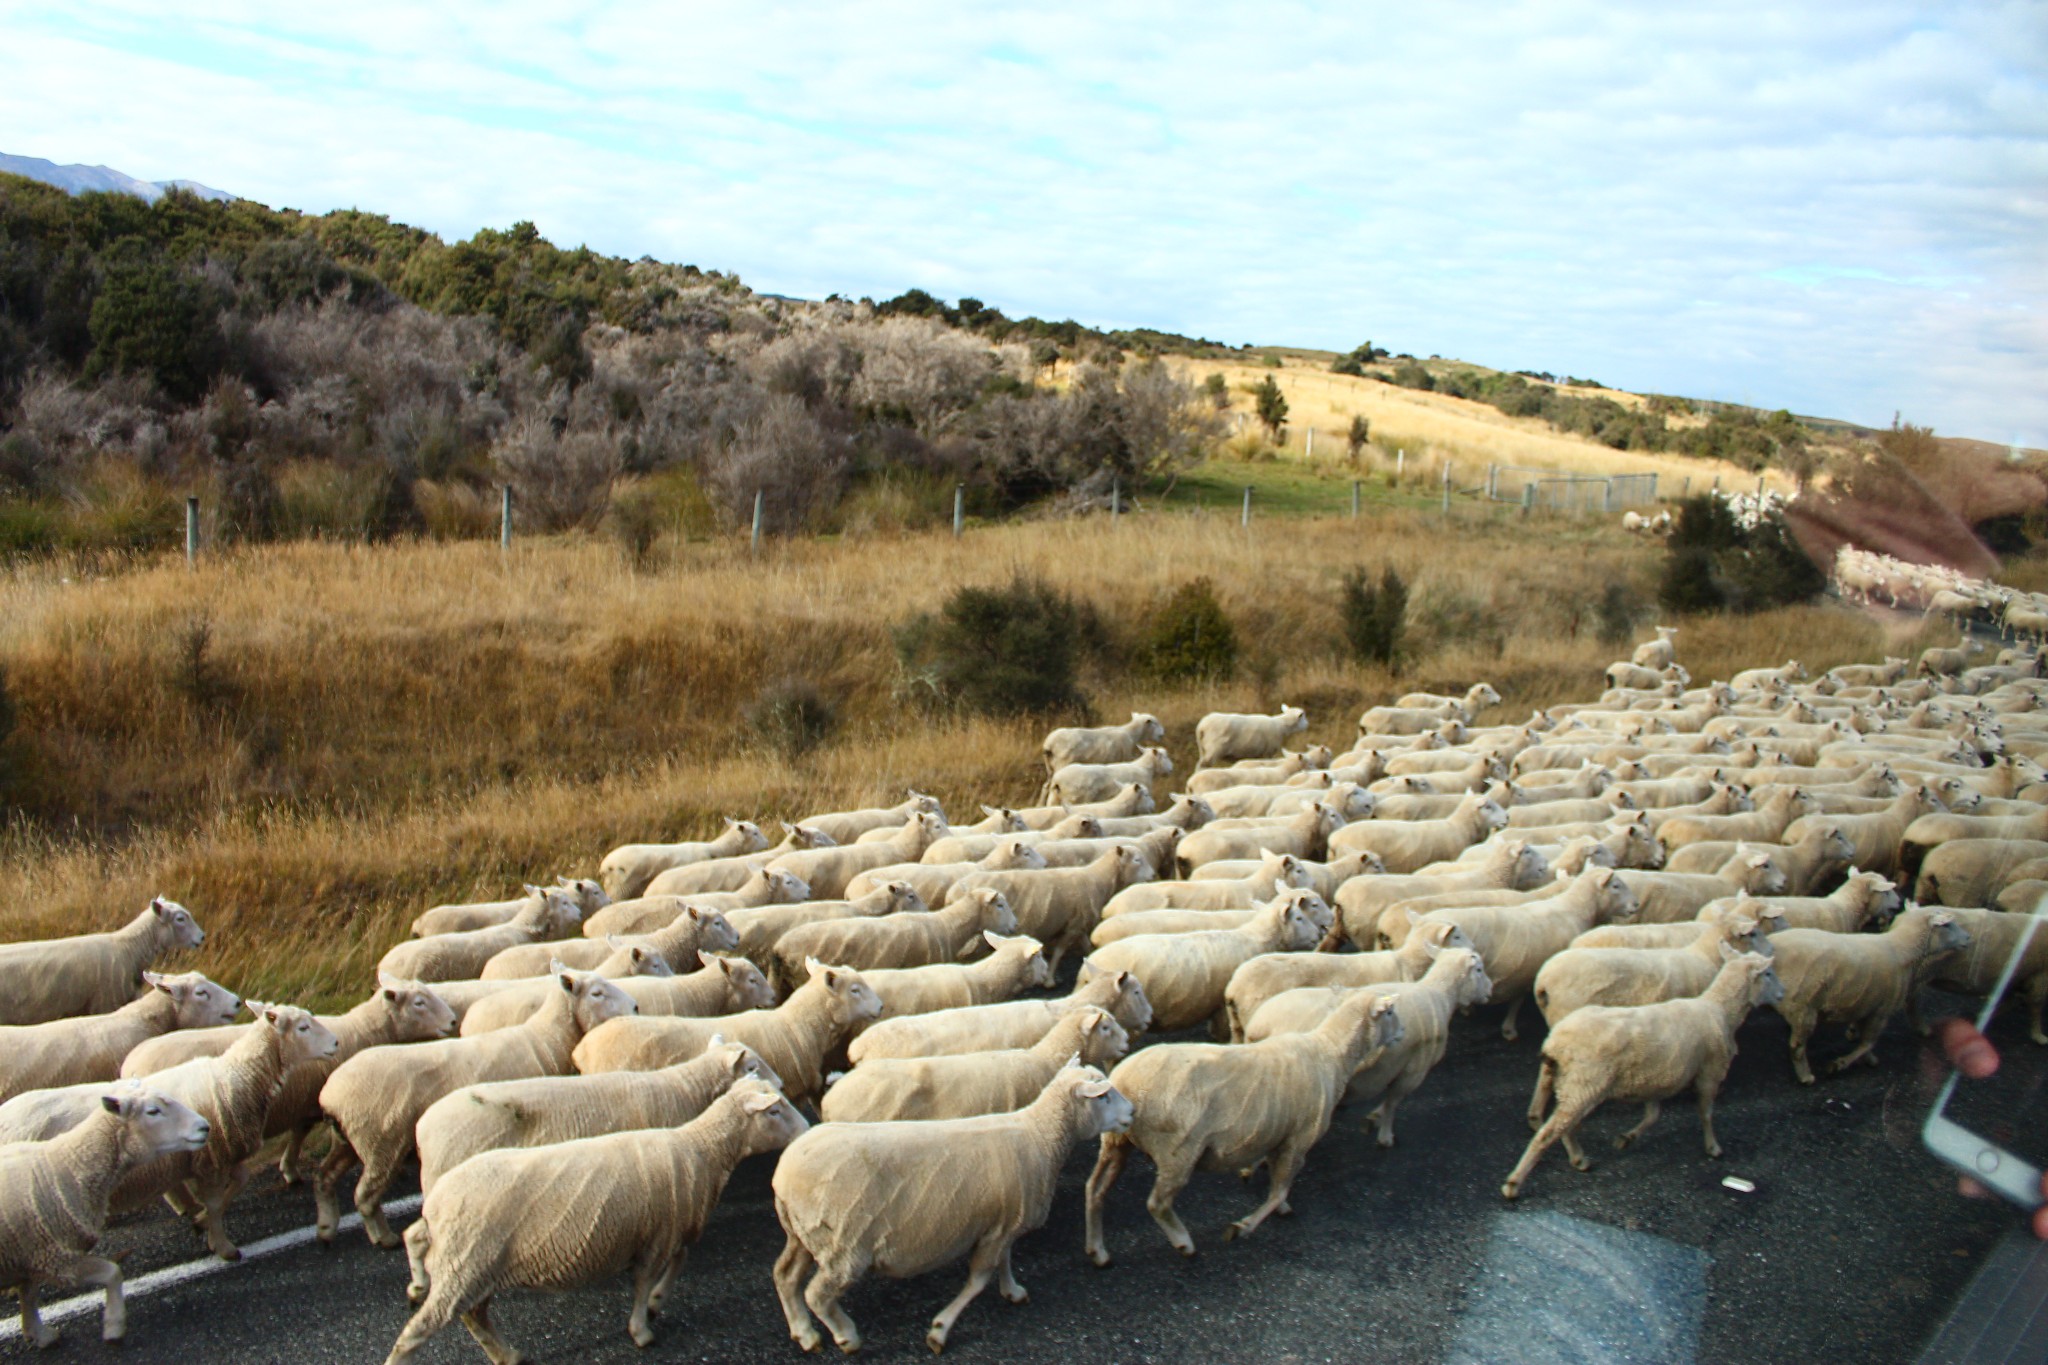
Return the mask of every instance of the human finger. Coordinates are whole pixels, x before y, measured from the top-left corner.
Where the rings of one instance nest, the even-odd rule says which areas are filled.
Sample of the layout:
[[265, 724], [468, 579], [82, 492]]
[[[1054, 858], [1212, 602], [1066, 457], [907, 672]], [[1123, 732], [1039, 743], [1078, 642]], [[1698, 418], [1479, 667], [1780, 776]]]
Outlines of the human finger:
[[1984, 1079], [1994, 1074], [1999, 1067], [1999, 1056], [1993, 1044], [1969, 1022], [1961, 1018], [1951, 1018], [1941, 1022], [1936, 1028], [1941, 1045], [1951, 1064], [1971, 1079]]

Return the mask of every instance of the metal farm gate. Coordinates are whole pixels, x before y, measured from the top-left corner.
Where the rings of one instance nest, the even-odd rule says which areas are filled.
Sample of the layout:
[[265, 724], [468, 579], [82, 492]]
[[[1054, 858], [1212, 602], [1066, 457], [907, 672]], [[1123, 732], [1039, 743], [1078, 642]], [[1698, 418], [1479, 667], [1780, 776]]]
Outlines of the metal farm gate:
[[1612, 513], [1657, 502], [1657, 474], [1603, 475], [1564, 475], [1556, 471], [1505, 466], [1490, 466], [1484, 494], [1488, 499], [1559, 511]]

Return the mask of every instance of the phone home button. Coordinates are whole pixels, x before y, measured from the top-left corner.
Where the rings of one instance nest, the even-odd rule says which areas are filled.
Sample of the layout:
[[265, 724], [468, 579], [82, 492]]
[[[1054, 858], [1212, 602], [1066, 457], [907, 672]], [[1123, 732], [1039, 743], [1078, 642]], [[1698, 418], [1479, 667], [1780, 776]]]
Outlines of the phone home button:
[[2000, 1153], [1994, 1149], [1984, 1149], [1977, 1155], [1976, 1164], [1980, 1172], [1988, 1175], [1994, 1173], [1999, 1167], [2001, 1163]]

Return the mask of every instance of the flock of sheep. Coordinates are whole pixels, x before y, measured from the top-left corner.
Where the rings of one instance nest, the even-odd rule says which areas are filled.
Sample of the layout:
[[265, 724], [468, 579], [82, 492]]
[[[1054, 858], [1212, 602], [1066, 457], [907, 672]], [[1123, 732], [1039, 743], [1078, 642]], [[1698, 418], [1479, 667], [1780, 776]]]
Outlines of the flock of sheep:
[[[1855, 1044], [1825, 1069], [1863, 1062], [1924, 983], [1987, 991], [2048, 884], [2048, 685], [2030, 653], [1975, 667], [1959, 652], [1808, 675], [1796, 662], [1693, 688], [1663, 627], [1592, 702], [1482, 725], [1501, 698], [1484, 682], [1457, 696], [1411, 694], [1364, 712], [1349, 750], [1285, 750], [1308, 716], [1210, 714], [1197, 726], [1198, 768], [1161, 810], [1172, 766], [1154, 717], [1048, 735], [1044, 800], [955, 826], [930, 796], [795, 821], [778, 845], [741, 819], [706, 843], [626, 845], [604, 857], [598, 880], [566, 880], [499, 903], [433, 907], [385, 957], [375, 993], [336, 1018], [238, 997], [200, 974], [152, 970], [204, 937], [187, 909], [161, 898], [115, 932], [0, 947], [0, 1280], [19, 1287], [24, 1335], [49, 1345], [37, 1298], [45, 1284], [104, 1286], [106, 1339], [124, 1334], [120, 1270], [93, 1252], [109, 1213], [163, 1198], [232, 1260], [226, 1212], [260, 1153], [279, 1143], [286, 1180], [311, 1182], [321, 1238], [336, 1235], [344, 1177], [372, 1241], [408, 1251], [414, 1312], [390, 1355], [396, 1363], [458, 1319], [496, 1362], [517, 1358], [488, 1315], [503, 1288], [567, 1289], [630, 1270], [638, 1345], [741, 1159], [778, 1149], [773, 1201], [788, 1241], [772, 1276], [792, 1337], [805, 1349], [861, 1344], [840, 1299], [863, 1275], [910, 1276], [966, 1259], [968, 1282], [929, 1324], [934, 1351], [987, 1284], [1021, 1304], [1011, 1248], [1046, 1220], [1060, 1171], [1077, 1142], [1099, 1146], [1085, 1198], [1085, 1254], [1110, 1264], [1105, 1199], [1136, 1151], [1156, 1170], [1147, 1208], [1175, 1249], [1194, 1254], [1174, 1198], [1198, 1172], [1269, 1173], [1265, 1197], [1224, 1233], [1237, 1238], [1288, 1207], [1289, 1188], [1347, 1098], [1391, 1147], [1396, 1113], [1447, 1053], [1453, 1016], [1491, 999], [1513, 1040], [1525, 1000], [1545, 1016], [1526, 1152], [1502, 1185], [1513, 1199], [1554, 1142], [1583, 1170], [1579, 1126], [1608, 1100], [1644, 1105], [1625, 1147], [1678, 1095], [1696, 1096], [1707, 1154], [1719, 1155], [1712, 1110], [1748, 1013], [1767, 1005], [1789, 1022], [1793, 1074], [1811, 1084], [1816, 1030], [1846, 1025]], [[401, 1238], [385, 1220], [385, 1191], [416, 1160], [425, 1204]], [[2048, 994], [2048, 942], [2036, 942], [2019, 975], [2036, 1043]], [[323, 1124], [334, 1139], [313, 1167], [301, 1146]], [[1067, 994], [1047, 994], [1070, 957], [1079, 969]], [[1207, 1026], [1210, 1040], [1137, 1041]]]
[[[2033, 593], [1978, 579], [1943, 565], [1918, 564], [1846, 545], [1838, 552], [1833, 578], [1842, 598], [1860, 604], [1879, 602], [1899, 609], [1919, 608], [1924, 616], [1939, 613], [1964, 626], [1973, 623], [1995, 628], [2003, 638], [2028, 641], [2036, 650], [2048, 639], [2048, 594]], [[1981, 652], [1982, 645], [1972, 642], [1972, 653]]]

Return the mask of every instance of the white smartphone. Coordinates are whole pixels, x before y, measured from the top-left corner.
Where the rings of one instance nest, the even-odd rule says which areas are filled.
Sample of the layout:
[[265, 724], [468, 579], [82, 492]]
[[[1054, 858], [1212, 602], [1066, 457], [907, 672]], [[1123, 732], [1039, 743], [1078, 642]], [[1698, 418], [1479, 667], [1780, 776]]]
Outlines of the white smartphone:
[[[1996, 1075], [1983, 1080], [1970, 1080], [1953, 1071], [1943, 1086], [1923, 1129], [1923, 1142], [1931, 1154], [2030, 1212], [2043, 1204], [2042, 1173], [2048, 1166], [2048, 1080], [2039, 1067], [2014, 1065], [2018, 1059], [2006, 1054]], [[2048, 932], [2042, 916], [2048, 912], [2048, 897], [2035, 910], [1976, 1022], [1979, 1030], [1986, 1030], [2035, 934]]]

